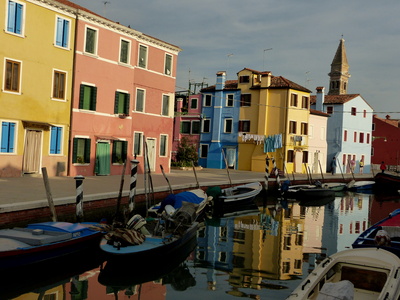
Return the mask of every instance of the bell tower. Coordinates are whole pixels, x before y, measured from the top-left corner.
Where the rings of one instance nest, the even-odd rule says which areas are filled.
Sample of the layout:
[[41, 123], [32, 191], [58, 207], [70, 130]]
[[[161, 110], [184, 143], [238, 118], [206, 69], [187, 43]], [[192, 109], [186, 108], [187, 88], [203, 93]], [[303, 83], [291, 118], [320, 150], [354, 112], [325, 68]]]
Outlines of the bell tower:
[[328, 75], [330, 76], [329, 95], [340, 95], [347, 94], [348, 80], [351, 76], [348, 71], [349, 67], [347, 60], [346, 50], [344, 45], [344, 41], [343, 37], [342, 37], [333, 60], [331, 64], [331, 71]]

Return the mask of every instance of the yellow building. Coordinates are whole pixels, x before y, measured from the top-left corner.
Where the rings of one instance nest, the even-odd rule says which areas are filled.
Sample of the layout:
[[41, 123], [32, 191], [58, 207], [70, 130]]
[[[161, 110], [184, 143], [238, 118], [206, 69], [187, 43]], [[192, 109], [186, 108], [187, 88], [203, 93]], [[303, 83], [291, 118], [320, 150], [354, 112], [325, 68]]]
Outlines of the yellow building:
[[64, 175], [68, 157], [68, 147], [73, 67], [75, 20], [75, 15], [72, 8], [51, 0], [41, 1], [5, 0], [5, 5], [0, 6], [0, 17], [3, 28], [0, 33], [0, 66], [1, 70], [0, 113], [0, 122], [2, 126], [0, 133], [1, 148], [0, 153], [0, 177], [16, 177], [26, 174], [40, 174], [42, 167], [46, 167], [49, 176]]
[[266, 158], [274, 158], [278, 168], [286, 173], [305, 173], [304, 163], [308, 162], [308, 131], [310, 96], [311, 91], [281, 76], [274, 76], [269, 72], [261, 72], [245, 68], [238, 72], [238, 87], [241, 91], [241, 98], [239, 122], [239, 169], [261, 172], [265, 171]]

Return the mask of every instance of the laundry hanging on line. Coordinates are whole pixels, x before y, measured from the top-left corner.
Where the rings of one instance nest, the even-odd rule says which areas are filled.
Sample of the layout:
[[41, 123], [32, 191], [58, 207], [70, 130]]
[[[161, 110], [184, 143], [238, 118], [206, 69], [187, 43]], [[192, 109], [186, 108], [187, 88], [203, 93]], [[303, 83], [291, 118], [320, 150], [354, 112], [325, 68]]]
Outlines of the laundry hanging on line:
[[265, 137], [264, 142], [264, 153], [273, 152], [275, 152], [276, 149], [278, 149], [282, 148], [282, 134], [274, 134], [276, 135], [271, 135], [267, 137]]

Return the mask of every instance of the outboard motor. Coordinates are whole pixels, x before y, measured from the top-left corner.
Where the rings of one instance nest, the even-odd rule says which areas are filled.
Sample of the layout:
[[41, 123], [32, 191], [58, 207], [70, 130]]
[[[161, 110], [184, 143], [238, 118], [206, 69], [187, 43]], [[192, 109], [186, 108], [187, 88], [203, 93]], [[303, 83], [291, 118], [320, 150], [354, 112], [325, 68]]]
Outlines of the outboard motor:
[[196, 216], [196, 205], [192, 203], [186, 202], [184, 202], [181, 208], [176, 211], [173, 217], [174, 220], [180, 223], [185, 225], [189, 225], [195, 220]]
[[145, 226], [147, 224], [146, 220], [141, 216], [142, 215], [136, 214], [127, 222], [126, 228], [138, 231], [142, 233], [143, 234], [148, 235], [149, 233]]

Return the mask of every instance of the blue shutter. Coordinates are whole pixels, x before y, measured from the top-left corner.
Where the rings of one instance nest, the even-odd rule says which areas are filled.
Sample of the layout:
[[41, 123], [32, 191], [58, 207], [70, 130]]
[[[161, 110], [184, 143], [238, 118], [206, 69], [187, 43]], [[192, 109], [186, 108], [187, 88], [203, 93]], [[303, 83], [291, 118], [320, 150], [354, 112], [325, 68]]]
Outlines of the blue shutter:
[[69, 29], [69, 22], [68, 20], [64, 20], [63, 23], [63, 34], [62, 47], [67, 47], [68, 45]]
[[7, 27], [7, 31], [11, 32], [15, 32], [15, 26], [16, 10], [16, 6], [17, 4], [15, 2], [9, 1], [8, 6], [8, 18]]
[[16, 8], [15, 23], [15, 33], [20, 34], [22, 33], [22, 20], [23, 6], [21, 4], [17, 4]]
[[62, 19], [58, 17], [57, 19], [56, 36], [56, 45], [58, 46], [62, 46], [63, 44], [63, 25], [64, 27], [63, 19]]
[[59, 154], [61, 153], [61, 145], [62, 131], [62, 127], [55, 127], [57, 128], [57, 132], [56, 149], [56, 153]]
[[8, 146], [7, 148], [8, 142], [8, 136], [9, 132], [8, 127], [9, 129], [9, 123], [5, 122], [2, 122], [2, 126], [1, 143], [1, 152], [7, 152]]
[[56, 154], [57, 142], [57, 127], [52, 126], [51, 129], [50, 146], [50, 154]]
[[14, 123], [9, 123], [9, 134], [8, 149], [10, 153], [13, 153], [14, 151], [15, 129], [16, 124]]

